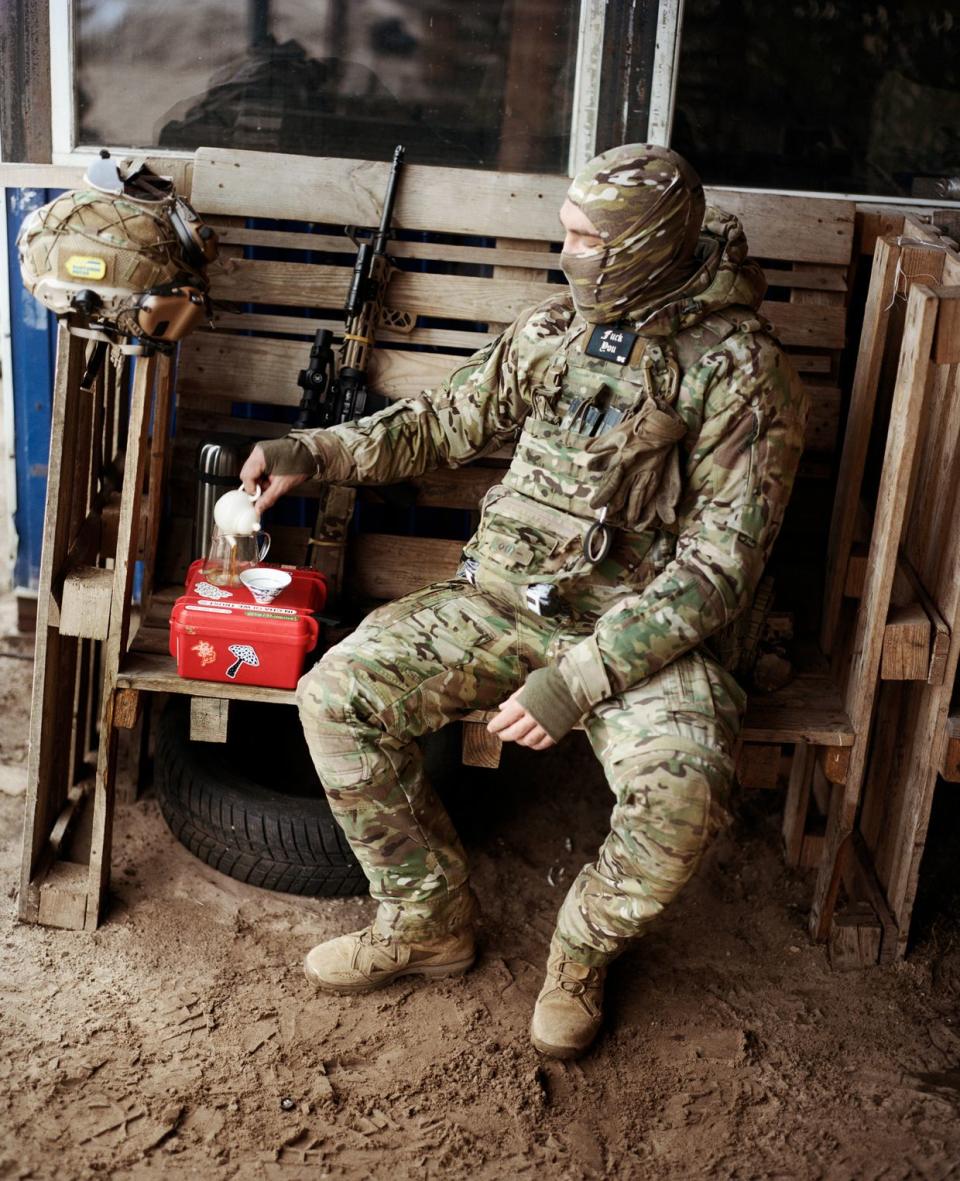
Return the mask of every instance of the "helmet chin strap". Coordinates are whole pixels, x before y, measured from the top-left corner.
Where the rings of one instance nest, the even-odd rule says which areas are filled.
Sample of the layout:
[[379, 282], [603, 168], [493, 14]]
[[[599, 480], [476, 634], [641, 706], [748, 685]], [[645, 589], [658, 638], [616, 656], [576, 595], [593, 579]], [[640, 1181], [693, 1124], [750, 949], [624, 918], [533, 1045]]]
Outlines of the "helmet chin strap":
[[[149, 343], [131, 344], [127, 338], [112, 335], [102, 329], [83, 328], [68, 321], [67, 328], [71, 335], [108, 344], [112, 348], [125, 355], [136, 356], [148, 356], [156, 352], [167, 351], [164, 346]], [[171, 345], [168, 351], [172, 351]]]

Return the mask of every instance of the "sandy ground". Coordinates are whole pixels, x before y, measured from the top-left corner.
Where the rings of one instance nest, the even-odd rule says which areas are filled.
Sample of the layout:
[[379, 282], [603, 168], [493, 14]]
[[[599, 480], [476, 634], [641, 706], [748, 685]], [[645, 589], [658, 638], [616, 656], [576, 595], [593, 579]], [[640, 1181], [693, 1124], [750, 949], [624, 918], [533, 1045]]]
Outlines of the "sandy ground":
[[339, 999], [315, 995], [300, 973], [300, 958], [314, 942], [363, 924], [370, 914], [369, 900], [302, 900], [241, 885], [205, 867], [174, 841], [150, 797], [120, 809], [115, 836], [113, 903], [107, 922], [92, 936], [26, 926], [15, 921], [30, 667], [23, 644], [0, 639], [0, 915], [3, 1051], [0, 1055], [0, 1178], [141, 1179], [458, 1178], [836, 1178], [960, 1178], [960, 957], [949, 921], [938, 923], [904, 965], [837, 975], [804, 932], [808, 881], [785, 871], [777, 849], [777, 793], [744, 798], [734, 828], [714, 847], [697, 879], [659, 928], [610, 972], [608, 1024], [594, 1052], [574, 1065], [543, 1060], [527, 1042], [527, 1026], [556, 906], [569, 879], [602, 836], [609, 801], [585, 744], [576, 741], [542, 755], [515, 751], [498, 773], [466, 772], [450, 799], [473, 859], [485, 916], [480, 963], [466, 978], [425, 986], [403, 981], [372, 997]]

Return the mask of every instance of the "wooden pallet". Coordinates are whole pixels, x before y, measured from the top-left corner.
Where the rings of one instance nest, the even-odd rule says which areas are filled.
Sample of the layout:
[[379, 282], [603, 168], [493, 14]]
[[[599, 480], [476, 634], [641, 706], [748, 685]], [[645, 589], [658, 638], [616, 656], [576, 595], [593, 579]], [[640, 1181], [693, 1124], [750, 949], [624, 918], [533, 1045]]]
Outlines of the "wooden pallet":
[[136, 723], [125, 701], [117, 713], [116, 675], [132, 634], [134, 566], [141, 552], [144, 556], [141, 600], [149, 602], [154, 554], [159, 533], [166, 435], [171, 394], [171, 366], [167, 357], [137, 358], [131, 383], [127, 359], [110, 357], [91, 388], [82, 388], [82, 377], [91, 346], [62, 326], [59, 332], [44, 540], [40, 578], [26, 814], [19, 909], [21, 919], [76, 929], [94, 929], [99, 920], [109, 872], [110, 839], [116, 776], [117, 726]]
[[[881, 963], [902, 957], [906, 952], [919, 873], [938, 773], [956, 781], [959, 750], [957, 716], [951, 717], [960, 658], [960, 531], [957, 520], [960, 484], [960, 253], [923, 227], [908, 222], [904, 233], [915, 241], [927, 240], [932, 248], [925, 252], [924, 271], [942, 284], [910, 293], [914, 307], [922, 301], [934, 326], [925, 333], [917, 360], [917, 383], [923, 394], [917, 429], [916, 458], [904, 496], [902, 532], [898, 536], [901, 563], [909, 570], [928, 613], [939, 621], [940, 654], [925, 677], [898, 685], [881, 684], [876, 708], [873, 741], [863, 773], [862, 805], [853, 830], [860, 857], [889, 916], [877, 956]], [[910, 352], [912, 323], [909, 310], [900, 355]], [[856, 871], [849, 886], [855, 895], [859, 885]], [[878, 501], [876, 521], [884, 508]]]

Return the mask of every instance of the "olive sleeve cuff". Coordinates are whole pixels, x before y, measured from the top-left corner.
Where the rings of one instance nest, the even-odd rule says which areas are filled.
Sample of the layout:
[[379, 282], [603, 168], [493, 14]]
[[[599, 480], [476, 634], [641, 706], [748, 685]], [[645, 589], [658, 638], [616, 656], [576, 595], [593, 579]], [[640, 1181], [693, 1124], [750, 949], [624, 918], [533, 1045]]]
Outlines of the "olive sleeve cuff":
[[528, 676], [517, 698], [518, 702], [540, 725], [554, 741], [559, 741], [579, 720], [584, 712], [574, 699], [563, 677], [555, 666], [549, 666], [532, 671]]
[[266, 459], [265, 472], [269, 475], [283, 475], [316, 476], [318, 472], [318, 462], [312, 451], [300, 439], [287, 436], [282, 438], [259, 441], [259, 445]]

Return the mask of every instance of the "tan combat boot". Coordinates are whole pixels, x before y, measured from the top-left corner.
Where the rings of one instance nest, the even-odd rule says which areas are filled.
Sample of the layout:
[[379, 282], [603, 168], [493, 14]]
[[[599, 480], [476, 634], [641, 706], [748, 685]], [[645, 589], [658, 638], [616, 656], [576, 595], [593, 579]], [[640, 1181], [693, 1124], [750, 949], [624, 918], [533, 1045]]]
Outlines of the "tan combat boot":
[[338, 993], [361, 993], [376, 990], [403, 976], [416, 975], [443, 977], [463, 973], [471, 967], [475, 958], [475, 944], [472, 930], [465, 928], [453, 934], [441, 934], [414, 942], [380, 934], [371, 926], [361, 931], [334, 938], [314, 947], [305, 958], [304, 969], [307, 978], [321, 990]]
[[572, 960], [555, 938], [551, 942], [545, 981], [536, 1003], [531, 1026], [531, 1039], [535, 1047], [544, 1054], [563, 1059], [578, 1057], [589, 1047], [598, 1032], [602, 1018], [602, 993], [606, 969], [594, 967]]

